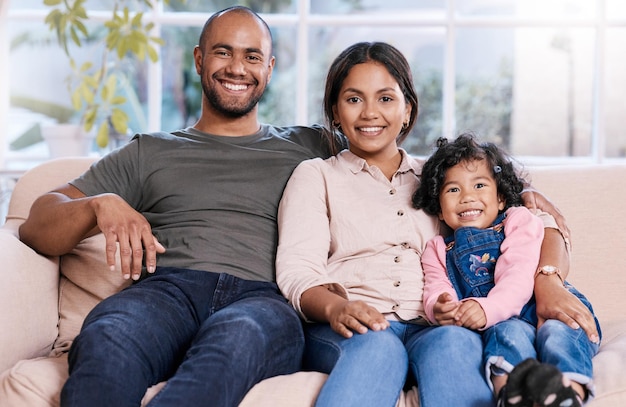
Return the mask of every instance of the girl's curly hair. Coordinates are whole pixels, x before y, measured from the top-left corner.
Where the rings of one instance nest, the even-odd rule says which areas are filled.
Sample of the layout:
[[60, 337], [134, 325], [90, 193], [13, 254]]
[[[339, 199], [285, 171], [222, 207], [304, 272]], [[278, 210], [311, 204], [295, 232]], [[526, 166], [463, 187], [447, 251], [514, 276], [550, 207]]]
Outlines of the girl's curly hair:
[[437, 148], [423, 166], [421, 176], [421, 183], [412, 197], [413, 206], [418, 209], [423, 209], [428, 215], [438, 215], [441, 211], [439, 199], [446, 172], [450, 168], [462, 162], [467, 162], [477, 160], [487, 160], [487, 167], [493, 169], [493, 175], [496, 182], [498, 194], [505, 202], [505, 210], [513, 206], [519, 206], [523, 204], [521, 194], [526, 183], [524, 179], [517, 173], [512, 157], [492, 143], [479, 143], [471, 133], [463, 133], [450, 143], [446, 138], [439, 138], [436, 143]]

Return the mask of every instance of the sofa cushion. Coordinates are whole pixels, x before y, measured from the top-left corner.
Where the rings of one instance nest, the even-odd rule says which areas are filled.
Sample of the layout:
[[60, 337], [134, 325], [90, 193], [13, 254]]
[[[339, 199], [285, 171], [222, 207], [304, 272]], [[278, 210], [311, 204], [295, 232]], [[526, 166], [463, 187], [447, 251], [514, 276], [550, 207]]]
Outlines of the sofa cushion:
[[72, 252], [61, 257], [60, 264], [61, 274], [59, 286], [59, 333], [52, 350], [52, 355], [55, 356], [68, 350], [73, 340], [78, 333], [86, 316], [97, 303], [129, 285], [131, 281], [122, 279], [120, 269], [119, 260], [115, 271], [111, 271], [107, 265], [104, 256], [105, 239], [101, 233], [82, 241]]
[[599, 353], [594, 357], [593, 362], [594, 382], [596, 386], [596, 399], [591, 403], [589, 407], [593, 407], [596, 403], [603, 406], [622, 406], [626, 405], [626, 376], [624, 366], [626, 366], [626, 320], [615, 321], [602, 325], [602, 331], [603, 335]]
[[0, 378], [0, 390], [3, 396], [0, 402], [0, 406], [58, 407], [60, 402], [60, 391], [68, 376], [67, 360], [66, 353], [58, 357], [43, 357], [20, 361], [9, 370], [5, 371]]

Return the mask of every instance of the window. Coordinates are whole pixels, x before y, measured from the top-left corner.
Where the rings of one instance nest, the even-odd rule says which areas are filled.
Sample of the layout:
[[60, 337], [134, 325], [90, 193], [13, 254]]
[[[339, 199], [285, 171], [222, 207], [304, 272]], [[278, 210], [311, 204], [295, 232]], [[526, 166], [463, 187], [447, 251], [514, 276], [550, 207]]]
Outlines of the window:
[[[172, 130], [194, 123], [200, 106], [200, 88], [191, 56], [203, 23], [215, 11], [234, 4], [250, 5], [266, 19], [274, 35], [277, 64], [273, 79], [260, 105], [261, 120], [279, 125], [320, 123], [325, 73], [332, 59], [345, 47], [357, 41], [387, 41], [400, 49], [411, 63], [421, 105], [417, 125], [403, 146], [413, 154], [428, 154], [436, 137], [452, 137], [462, 131], [472, 131], [482, 138], [499, 143], [529, 163], [571, 162], [602, 162], [626, 157], [626, 138], [621, 119], [626, 113], [626, 70], [622, 69], [621, 52], [626, 46], [626, 4], [621, 0], [372, 0], [271, 0], [243, 1], [174, 0], [149, 14], [156, 25], [156, 33], [166, 40], [159, 63], [133, 65], [135, 103], [131, 113], [133, 131]], [[69, 105], [64, 80], [70, 68], [43, 21], [47, 12], [41, 0], [0, 1], [1, 31], [0, 58], [10, 63], [0, 68], [0, 120], [6, 138], [0, 150], [1, 168], [22, 165], [48, 157], [44, 142], [21, 146], [35, 123], [50, 120], [27, 109], [31, 101]], [[88, 0], [88, 7], [103, 16], [109, 6], [107, 0]]]

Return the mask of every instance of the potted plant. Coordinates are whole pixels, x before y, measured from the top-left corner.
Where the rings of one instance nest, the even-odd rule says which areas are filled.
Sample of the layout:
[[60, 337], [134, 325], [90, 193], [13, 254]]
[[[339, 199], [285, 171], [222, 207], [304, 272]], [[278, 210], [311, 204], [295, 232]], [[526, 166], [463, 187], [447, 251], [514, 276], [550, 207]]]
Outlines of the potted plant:
[[[127, 135], [128, 129], [129, 117], [122, 107], [131, 103], [138, 105], [135, 94], [128, 76], [129, 67], [134, 62], [144, 62], [148, 57], [151, 62], [157, 62], [159, 58], [155, 45], [164, 45], [161, 38], [149, 35], [155, 24], [145, 21], [143, 11], [132, 12], [129, 4], [134, 5], [133, 10], [146, 10], [154, 8], [159, 0], [113, 0], [113, 8], [110, 18], [97, 25], [90, 25], [90, 18], [85, 7], [86, 0], [43, 0], [44, 4], [52, 8], [45, 18], [45, 22], [56, 37], [59, 44], [67, 55], [72, 72], [68, 78], [67, 84], [73, 109], [77, 112], [82, 129], [87, 133], [95, 131], [98, 146], [107, 147], [111, 134]], [[94, 58], [78, 62], [74, 54], [86, 44], [101, 41], [101, 47]], [[145, 5], [141, 9], [139, 3]], [[168, 4], [169, 0], [162, 0]]]

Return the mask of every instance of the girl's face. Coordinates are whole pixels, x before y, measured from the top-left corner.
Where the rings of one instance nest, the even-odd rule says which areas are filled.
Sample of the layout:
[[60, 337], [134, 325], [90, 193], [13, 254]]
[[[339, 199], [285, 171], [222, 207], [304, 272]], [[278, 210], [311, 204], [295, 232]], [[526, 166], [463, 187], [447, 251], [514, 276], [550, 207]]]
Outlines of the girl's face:
[[487, 167], [487, 160], [473, 160], [459, 163], [446, 171], [444, 182], [440, 194], [440, 200], [441, 212], [439, 216], [444, 222], [454, 230], [463, 226], [470, 226], [483, 229], [491, 226], [500, 211], [504, 209], [505, 203], [498, 194], [496, 182], [493, 175], [493, 169]]
[[393, 157], [398, 153], [396, 139], [402, 129], [403, 123], [408, 123], [410, 118], [411, 106], [407, 104], [398, 83], [382, 64], [375, 62], [367, 62], [353, 66], [341, 86], [337, 103], [333, 108], [334, 120], [340, 123], [342, 131], [349, 141], [350, 150], [355, 154], [365, 159], [385, 159]]

